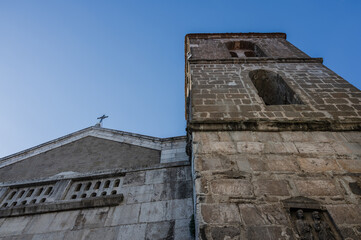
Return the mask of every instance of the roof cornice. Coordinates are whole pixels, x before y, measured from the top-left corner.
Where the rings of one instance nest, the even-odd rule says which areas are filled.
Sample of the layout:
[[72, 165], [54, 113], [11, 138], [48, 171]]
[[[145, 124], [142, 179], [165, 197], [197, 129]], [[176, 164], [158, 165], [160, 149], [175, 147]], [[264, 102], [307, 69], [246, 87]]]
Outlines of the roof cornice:
[[91, 127], [86, 128], [61, 137], [55, 139], [33, 147], [19, 152], [11, 155], [0, 158], [0, 168], [10, 165], [14, 163], [42, 153], [70, 143], [89, 136], [96, 137], [113, 141], [121, 142], [136, 145], [153, 149], [161, 150], [163, 145], [170, 142], [179, 141], [183, 141], [187, 138], [184, 136], [173, 137], [167, 138], [162, 138], [154, 137], [133, 133], [111, 129], [104, 128], [100, 127], [91, 126]]
[[248, 33], [191, 33], [186, 35], [185, 38], [192, 39], [211, 39], [230, 38], [238, 38], [242, 37], [247, 38], [281, 38], [286, 39], [287, 37], [288, 36], [284, 33], [279, 32], [265, 33], [250, 32]]

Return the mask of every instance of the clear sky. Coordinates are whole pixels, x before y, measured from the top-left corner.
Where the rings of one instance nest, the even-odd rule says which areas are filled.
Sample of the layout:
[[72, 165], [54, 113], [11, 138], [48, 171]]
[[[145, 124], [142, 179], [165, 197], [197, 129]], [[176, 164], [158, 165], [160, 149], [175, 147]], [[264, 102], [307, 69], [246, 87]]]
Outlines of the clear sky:
[[361, 0], [317, 1], [313, 0], [291, 1], [248, 0], [206, 1], [199, 0], [185, 1], [97, 1], [91, 0], [77, 1], [1, 0], [0, 5], [0, 157], [8, 155], [90, 126], [95, 124], [98, 116], [106, 113], [110, 117], [104, 121], [104, 127], [159, 137], [184, 136], [186, 124], [184, 118], [184, 36], [188, 33], [231, 32], [286, 32], [289, 41], [312, 57], [323, 57], [325, 65], [360, 89], [361, 85], [360, 71], [361, 67]]

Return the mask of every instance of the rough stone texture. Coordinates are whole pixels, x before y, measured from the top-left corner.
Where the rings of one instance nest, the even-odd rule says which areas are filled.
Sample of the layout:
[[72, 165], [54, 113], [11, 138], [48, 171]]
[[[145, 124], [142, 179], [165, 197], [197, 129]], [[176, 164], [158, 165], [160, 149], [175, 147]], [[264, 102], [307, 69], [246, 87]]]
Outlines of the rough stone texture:
[[264, 53], [268, 57], [281, 57], [288, 58], [292, 57], [297, 58], [308, 58], [308, 56], [287, 41], [286, 42], [285, 36], [275, 36], [271, 38], [259, 36], [247, 36], [235, 36], [231, 38], [227, 37], [228, 38], [223, 37], [216, 39], [194, 38], [190, 38], [189, 44], [190, 46], [190, 51], [192, 54], [192, 59], [231, 59], [232, 57], [229, 52], [226, 46], [227, 42], [240, 41], [248, 41], [257, 45]]
[[[304, 196], [318, 201], [327, 208], [330, 214], [340, 229], [351, 228], [342, 232], [355, 234], [356, 228], [361, 226], [361, 214], [359, 206], [361, 201], [359, 193], [352, 189], [349, 183], [354, 183], [359, 180], [360, 172], [350, 173], [349, 168], [361, 159], [361, 154], [357, 151], [345, 153], [335, 151], [335, 146], [345, 146], [351, 143], [356, 144], [361, 148], [361, 141], [357, 138], [350, 138], [355, 134], [351, 132], [271, 132], [264, 135], [260, 132], [244, 131], [222, 132], [193, 132], [193, 152], [195, 176], [198, 176], [195, 183], [197, 216], [198, 223], [209, 239], [217, 239], [213, 229], [224, 227], [229, 228], [233, 235], [234, 229], [238, 229], [241, 235], [251, 239], [278, 239], [297, 238], [294, 234], [288, 213], [283, 206], [282, 201], [291, 197]], [[216, 139], [222, 143], [216, 146], [249, 146], [249, 141], [258, 145], [270, 145], [281, 146], [286, 143], [296, 147], [283, 151], [276, 147], [272, 148], [252, 147], [245, 151], [230, 151], [223, 149], [212, 150]]]
[[[284, 121], [301, 121], [338, 120], [361, 121], [360, 105], [361, 101], [361, 92], [343, 79], [320, 63], [249, 63], [247, 64], [190, 64], [189, 69], [192, 75], [192, 84], [190, 96], [192, 100], [192, 113], [190, 117], [190, 123], [224, 121], [243, 121], [248, 120], [267, 121], [271, 120]], [[279, 74], [288, 85], [294, 91], [304, 104], [282, 105], [265, 105], [261, 97], [257, 94], [257, 90], [253, 84], [249, 75], [250, 71], [264, 69]]]
[[[192, 146], [193, 177], [195, 182], [194, 193], [197, 237], [204, 240], [229, 239], [299, 239], [291, 215], [290, 206], [312, 209], [326, 209], [345, 239], [361, 239], [360, 202], [359, 187], [361, 172], [361, 92], [322, 64], [322, 60], [311, 58], [286, 41], [283, 34], [250, 34], [191, 34], [186, 37], [186, 52], [193, 54], [186, 59], [186, 95], [187, 101], [186, 114], [190, 139]], [[262, 97], [273, 98], [266, 105], [253, 83], [250, 74], [253, 70], [265, 70], [277, 75], [276, 86], [272, 85], [274, 91], [279, 85], [282, 96], [268, 96], [266, 92], [261, 93]], [[233, 41], [249, 41], [261, 49], [265, 57], [232, 57], [226, 44]], [[300, 101], [287, 101], [281, 97], [289, 98], [294, 92]], [[267, 91], [257, 79], [258, 90]]]

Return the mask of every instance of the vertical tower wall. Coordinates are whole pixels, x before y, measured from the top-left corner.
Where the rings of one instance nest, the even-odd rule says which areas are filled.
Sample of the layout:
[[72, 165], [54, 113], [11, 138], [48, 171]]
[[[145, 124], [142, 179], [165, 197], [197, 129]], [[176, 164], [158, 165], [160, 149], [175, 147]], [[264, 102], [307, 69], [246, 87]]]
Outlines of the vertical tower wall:
[[[321, 220], [328, 226], [335, 239], [343, 238], [360, 239], [361, 215], [360, 201], [361, 145], [361, 92], [322, 64], [322, 59], [309, 57], [287, 41], [284, 33], [264, 34], [248, 34], [191, 34], [186, 36], [185, 48], [186, 54], [186, 112], [193, 169], [197, 238], [202, 239], [258, 239], [293, 239], [301, 236], [297, 228], [296, 210], [303, 210], [311, 230], [316, 239], [320, 233], [315, 227], [310, 213], [317, 210], [322, 215]], [[253, 56], [248, 57], [242, 53], [249, 50], [254, 50]], [[257, 57], [257, 51], [263, 51]], [[295, 97], [297, 101], [289, 100]]]

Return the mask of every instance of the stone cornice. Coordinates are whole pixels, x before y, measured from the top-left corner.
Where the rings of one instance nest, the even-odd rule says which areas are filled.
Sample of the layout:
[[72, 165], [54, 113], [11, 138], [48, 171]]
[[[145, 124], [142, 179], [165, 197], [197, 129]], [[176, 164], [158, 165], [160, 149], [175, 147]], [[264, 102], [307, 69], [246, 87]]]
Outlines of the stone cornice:
[[187, 39], [210, 39], [229, 38], [241, 38], [239, 37], [246, 38], [281, 38], [286, 39], [287, 35], [284, 33], [277, 32], [269, 33], [262, 33], [250, 32], [248, 33], [194, 33], [188, 34], [184, 37]]
[[233, 59], [191, 59], [187, 60], [189, 64], [238, 64], [257, 63], [319, 63], [323, 64], [323, 58], [235, 58]]
[[194, 122], [188, 123], [188, 131], [255, 131], [275, 131], [273, 132], [282, 131], [361, 131], [361, 121], [348, 121], [350, 122], [343, 121], [319, 120], [301, 121], [271, 121], [273, 120], [266, 121], [248, 120], [243, 121], [232, 122], [228, 121], [212, 121]]

